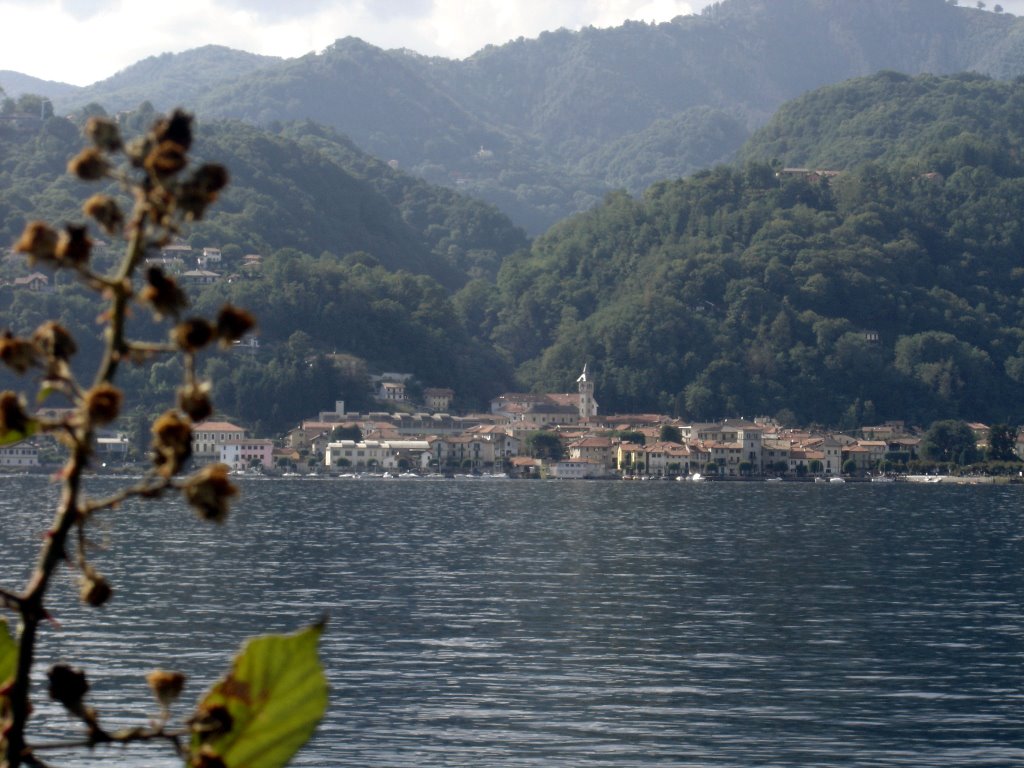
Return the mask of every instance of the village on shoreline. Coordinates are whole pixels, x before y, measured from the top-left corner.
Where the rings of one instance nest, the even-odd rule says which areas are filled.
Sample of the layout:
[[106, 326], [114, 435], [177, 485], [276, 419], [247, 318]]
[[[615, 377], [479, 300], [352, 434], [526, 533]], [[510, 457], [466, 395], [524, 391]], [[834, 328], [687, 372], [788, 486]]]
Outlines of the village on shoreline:
[[[410, 403], [405, 387], [409, 374], [382, 374], [377, 382], [377, 396], [388, 410], [360, 413], [346, 412], [344, 401], [336, 401], [334, 409], [306, 419], [278, 440], [257, 436], [229, 421], [204, 421], [193, 426], [193, 461], [198, 465], [223, 462], [235, 475], [345, 477], [492, 477], [578, 479], [634, 479], [816, 481], [1023, 482], [1024, 430], [1015, 430], [1014, 461], [974, 463], [925, 460], [920, 452], [925, 430], [894, 420], [848, 432], [790, 427], [769, 418], [729, 419], [712, 423], [692, 423], [657, 414], [599, 414], [592, 377], [584, 366], [575, 393], [506, 393], [492, 399], [489, 412], [459, 416], [448, 413], [455, 391], [442, 388], [424, 389], [419, 411]], [[110, 432], [97, 438], [96, 472], [144, 468], [146, 446], [134, 445], [126, 432]], [[34, 438], [0, 448], [0, 471], [41, 472], [61, 461], [58, 450]], [[969, 423], [977, 456], [986, 456], [991, 434], [987, 424]]]

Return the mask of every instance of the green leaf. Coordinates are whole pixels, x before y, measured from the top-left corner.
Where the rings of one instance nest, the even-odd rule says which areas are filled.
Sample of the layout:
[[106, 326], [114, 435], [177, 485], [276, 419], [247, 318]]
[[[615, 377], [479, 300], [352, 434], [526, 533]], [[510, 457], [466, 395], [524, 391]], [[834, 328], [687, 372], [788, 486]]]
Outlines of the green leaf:
[[[327, 682], [318, 658], [317, 645], [324, 626], [319, 624], [289, 635], [267, 635], [248, 640], [236, 657], [229, 673], [214, 685], [200, 701], [194, 723], [216, 721], [230, 723], [225, 731], [194, 734], [191, 745], [193, 756], [200, 752], [221, 758], [228, 768], [282, 768], [311, 736], [326, 710], [328, 698]], [[231, 718], [223, 718], [225, 708]]]
[[17, 655], [18, 647], [17, 642], [9, 632], [7, 620], [0, 617], [0, 687], [6, 684], [15, 676], [17, 667]]
[[39, 422], [33, 419], [30, 419], [26, 421], [24, 430], [10, 429], [5, 430], [0, 436], [0, 446], [6, 446], [18, 442], [34, 435], [38, 432]]
[[[6, 687], [16, 675], [18, 651], [18, 644], [9, 631], [6, 619], [0, 617], [0, 689]], [[9, 697], [0, 693], [0, 724], [4, 724], [9, 713]], [[0, 729], [0, 750], [6, 750], [6, 741]]]

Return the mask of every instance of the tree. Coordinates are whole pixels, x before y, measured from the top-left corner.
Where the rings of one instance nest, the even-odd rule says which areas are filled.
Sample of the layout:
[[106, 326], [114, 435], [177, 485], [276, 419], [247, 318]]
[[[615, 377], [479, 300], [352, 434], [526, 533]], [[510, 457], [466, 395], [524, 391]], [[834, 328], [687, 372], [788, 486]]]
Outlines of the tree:
[[49, 99], [42, 96], [31, 94], [23, 94], [16, 101], [17, 111], [23, 114], [35, 116], [44, 119], [53, 117], [53, 106]]
[[973, 432], [965, 422], [956, 420], [940, 420], [933, 423], [923, 437], [919, 448], [922, 458], [930, 461], [956, 463], [972, 463], [977, 455], [976, 438]]
[[527, 449], [532, 457], [556, 461], [560, 460], [564, 454], [564, 447], [560, 438], [556, 433], [548, 431], [536, 431], [528, 434], [526, 440]]
[[682, 442], [682, 434], [680, 428], [666, 424], [661, 426], [659, 434], [659, 439], [661, 442], [680, 443]]
[[1019, 461], [1015, 451], [1017, 436], [1017, 429], [1004, 424], [998, 424], [990, 427], [989, 447], [987, 453], [987, 459], [991, 461]]
[[[254, 325], [250, 315], [232, 306], [223, 306], [213, 322], [200, 317], [180, 318], [188, 299], [172, 278], [155, 267], [140, 275], [144, 254], [201, 217], [228, 179], [221, 166], [206, 164], [187, 174], [193, 119], [182, 111], [157, 120], [142, 139], [125, 146], [115, 122], [93, 117], [85, 128], [91, 145], [71, 160], [67, 170], [84, 181], [119, 181], [136, 203], [127, 218], [114, 198], [99, 193], [86, 201], [82, 213], [109, 238], [124, 238], [123, 256], [111, 272], [96, 271], [91, 259], [92, 242], [88, 225], [68, 224], [59, 232], [41, 221], [30, 222], [14, 247], [30, 264], [73, 274], [104, 303], [105, 344], [90, 381], [71, 362], [79, 348], [71, 333], [55, 320], [46, 321], [25, 337], [9, 332], [0, 338], [0, 361], [17, 374], [37, 374], [42, 383], [35, 401], [61, 397], [71, 406], [54, 417], [31, 412], [22, 393], [0, 392], [0, 444], [10, 444], [34, 435], [59, 435], [69, 455], [59, 473], [62, 493], [33, 570], [23, 590], [0, 588], [0, 607], [16, 614], [18, 626], [13, 635], [5, 618], [0, 617], [0, 767], [44, 766], [30, 732], [30, 692], [50, 586], [64, 567], [77, 574], [82, 602], [97, 608], [113, 596], [113, 587], [92, 561], [91, 524], [126, 501], [179, 493], [203, 521], [223, 522], [237, 489], [230, 483], [226, 466], [216, 463], [182, 475], [192, 452], [192, 424], [211, 415], [210, 385], [196, 376], [196, 360], [203, 349], [216, 342], [232, 344]], [[239, 753], [259, 754], [262, 766], [283, 766], [312, 733], [327, 704], [327, 688], [316, 650], [322, 624], [291, 634], [250, 639], [227, 674], [204, 695], [195, 712], [178, 727], [172, 727], [171, 707], [185, 683], [183, 673], [155, 669], [146, 679], [158, 702], [159, 715], [140, 713], [139, 727], [113, 731], [86, 701], [89, 683], [83, 671], [63, 662], [48, 669], [49, 695], [83, 726], [82, 745], [88, 748], [150, 740], [168, 743], [190, 765], [240, 765], [247, 759]], [[164, 355], [180, 357], [182, 377], [174, 405], [152, 423], [152, 466], [138, 482], [99, 497], [89, 494], [87, 472], [93, 460], [96, 431], [120, 417], [126, 394], [114, 383], [124, 361], [149, 362]], [[167, 343], [132, 336], [127, 317], [149, 310], [157, 321], [171, 325]]]
[[332, 430], [331, 437], [332, 441], [351, 440], [360, 443], [363, 439], [363, 435], [360, 427], [356, 424], [343, 425], [345, 426], [336, 427]]

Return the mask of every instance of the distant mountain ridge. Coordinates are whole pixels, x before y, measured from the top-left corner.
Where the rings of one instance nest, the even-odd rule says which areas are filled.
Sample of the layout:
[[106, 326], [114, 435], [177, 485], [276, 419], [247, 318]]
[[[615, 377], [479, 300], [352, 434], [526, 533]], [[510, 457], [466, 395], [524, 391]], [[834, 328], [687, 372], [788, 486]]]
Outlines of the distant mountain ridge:
[[814, 88], [887, 69], [911, 74], [974, 71], [1005, 79], [1024, 74], [1024, 21], [1013, 16], [929, 0], [727, 0], [711, 4], [701, 13], [658, 24], [630, 22], [612, 29], [561, 30], [485, 48], [463, 61], [423, 56], [402, 50], [385, 51], [354, 38], [342, 38], [322, 52], [288, 60], [259, 57], [213, 46], [181, 54], [152, 57], [69, 97], [52, 95], [59, 112], [96, 101], [110, 111], [134, 107], [144, 98], [161, 110], [181, 103], [205, 117], [229, 117], [257, 123], [311, 119], [343, 132], [364, 150], [434, 182], [452, 186], [496, 204], [534, 234], [566, 215], [593, 206], [610, 190], [623, 187], [635, 195], [656, 180], [681, 176], [731, 157], [747, 137], [784, 102]]
[[63, 101], [76, 98], [81, 88], [75, 85], [45, 80], [9, 70], [0, 70], [0, 86], [9, 97], [14, 97], [28, 93], [45, 96], [53, 101]]

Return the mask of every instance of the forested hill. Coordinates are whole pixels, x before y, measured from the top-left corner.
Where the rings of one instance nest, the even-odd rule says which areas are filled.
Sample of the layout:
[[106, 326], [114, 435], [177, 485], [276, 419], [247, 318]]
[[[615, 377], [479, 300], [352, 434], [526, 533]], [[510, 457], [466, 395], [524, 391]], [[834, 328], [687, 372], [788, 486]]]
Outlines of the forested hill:
[[[525, 235], [493, 207], [397, 171], [367, 155], [329, 129], [305, 124], [284, 126], [276, 133], [238, 122], [201, 121], [198, 150], [203, 156], [217, 159], [232, 171], [232, 183], [208, 218], [193, 229], [189, 238], [198, 246], [212, 245], [233, 254], [255, 253], [269, 255], [282, 250], [313, 255], [330, 254], [338, 258], [361, 251], [387, 269], [431, 276], [452, 290], [477, 277], [493, 277], [503, 256], [528, 245]], [[32, 133], [0, 127], [0, 242], [13, 243], [27, 219], [78, 220], [78, 205], [90, 190], [63, 174], [67, 161], [82, 146], [80, 127], [63, 118], [51, 118]], [[150, 107], [123, 119], [129, 136], [156, 116]]]
[[624, 188], [636, 194], [655, 181], [674, 178], [729, 158], [782, 103], [816, 87], [887, 69], [913, 74], [975, 71], [1007, 79], [1024, 73], [1024, 20], [1002, 13], [935, 0], [726, 0], [708, 5], [702, 13], [652, 25], [632, 21], [614, 29], [561, 30], [484, 49], [462, 61], [426, 57], [402, 50], [386, 51], [348, 37], [317, 53], [285, 61], [213, 47], [150, 58], [72, 96], [52, 93], [58, 115], [96, 101], [112, 113], [148, 99], [161, 111], [182, 104], [202, 115], [237, 118], [258, 124], [311, 119], [349, 135], [361, 148], [429, 180], [458, 188], [494, 203], [535, 234], [564, 216], [597, 203], [608, 189]]
[[[209, 375], [217, 381], [218, 408], [263, 434], [276, 434], [343, 398], [352, 408], [369, 408], [367, 373], [385, 370], [409, 371], [418, 377], [410, 386], [444, 386], [458, 389], [460, 408], [476, 408], [513, 381], [510, 366], [485, 342], [475, 337], [453, 293], [468, 283], [470, 296], [495, 276], [501, 262], [515, 251], [529, 247], [525, 235], [493, 207], [409, 176], [368, 156], [331, 130], [310, 124], [284, 125], [275, 134], [238, 122], [198, 121], [195, 157], [225, 163], [232, 182], [205, 219], [189, 228], [188, 239], [195, 249], [214, 247], [222, 250], [221, 282], [191, 289], [197, 306], [215, 311], [225, 299], [246, 307], [259, 318], [260, 355], [209, 359]], [[80, 127], [62, 117], [43, 120], [33, 133], [0, 125], [0, 240], [5, 258], [0, 264], [0, 328], [24, 335], [51, 317], [76, 330], [80, 361], [100, 354], [94, 308], [65, 273], [52, 278], [58, 284], [53, 294], [13, 289], [9, 283], [33, 270], [23, 258], [5, 253], [29, 220], [81, 221], [80, 201], [96, 190], [65, 175], [65, 165], [82, 146]], [[144, 409], [172, 395], [180, 374], [173, 362], [126, 372], [137, 406]], [[120, 117], [127, 137], [155, 119], [151, 111]], [[252, 273], [242, 262], [246, 254], [262, 255], [262, 269]], [[170, 270], [195, 269], [194, 261]], [[142, 335], [154, 332], [140, 319]], [[102, 248], [93, 258], [104, 260]]]
[[[972, 76], [911, 78], [882, 74], [818, 92], [785, 109], [745, 148], [746, 164], [703, 171], [688, 179], [656, 184], [638, 200], [616, 193], [596, 209], [563, 222], [535, 242], [531, 254], [505, 262], [489, 329], [495, 342], [513, 356], [525, 381], [543, 388], [563, 386], [586, 361], [595, 373], [600, 402], [605, 410], [662, 410], [694, 419], [779, 413], [788, 421], [852, 425], [890, 418], [925, 423], [944, 416], [1017, 423], [1024, 419], [1024, 237], [1024, 167], [1022, 163], [1024, 80], [1005, 83]], [[822, 165], [828, 173], [784, 173], [777, 157], [794, 164]]]
[[782, 106], [765, 127], [757, 131], [739, 153], [740, 161], [767, 161], [786, 166], [804, 166], [822, 169], [845, 169], [871, 160], [949, 174], [961, 165], [986, 166], [1008, 174], [1016, 171], [1018, 159], [1024, 157], [1024, 96], [1019, 83], [998, 82], [981, 75], [967, 73], [944, 77], [923, 75], [914, 77], [892, 71], [815, 90]]

